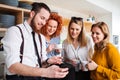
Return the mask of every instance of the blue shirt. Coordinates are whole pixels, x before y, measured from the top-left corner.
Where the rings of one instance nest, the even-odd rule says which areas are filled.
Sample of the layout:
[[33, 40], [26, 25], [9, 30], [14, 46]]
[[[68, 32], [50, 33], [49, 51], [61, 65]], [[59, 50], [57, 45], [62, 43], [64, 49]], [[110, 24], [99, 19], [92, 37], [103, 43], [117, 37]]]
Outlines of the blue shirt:
[[[48, 43], [46, 39], [46, 48], [50, 45], [48, 44], [60, 44], [60, 36], [56, 36], [58, 37], [51, 38], [50, 43], [49, 41]], [[52, 51], [48, 53], [47, 54], [48, 59], [49, 58], [53, 56], [56, 56], [58, 53], [54, 50]]]

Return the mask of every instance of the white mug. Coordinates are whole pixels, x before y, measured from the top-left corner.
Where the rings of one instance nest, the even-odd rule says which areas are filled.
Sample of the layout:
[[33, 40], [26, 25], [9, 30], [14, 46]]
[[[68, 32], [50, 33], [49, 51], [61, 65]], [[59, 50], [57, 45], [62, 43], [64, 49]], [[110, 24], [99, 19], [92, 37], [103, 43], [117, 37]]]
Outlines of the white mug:
[[55, 49], [62, 49], [62, 44], [55, 44]]

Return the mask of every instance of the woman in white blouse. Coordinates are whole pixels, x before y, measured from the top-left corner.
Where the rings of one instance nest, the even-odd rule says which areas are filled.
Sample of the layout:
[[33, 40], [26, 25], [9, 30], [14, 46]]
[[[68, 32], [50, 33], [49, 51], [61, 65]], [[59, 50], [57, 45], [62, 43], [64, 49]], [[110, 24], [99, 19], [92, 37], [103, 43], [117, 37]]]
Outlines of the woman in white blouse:
[[83, 23], [83, 18], [77, 17], [72, 17], [69, 24], [68, 28], [68, 32], [67, 39], [63, 42], [64, 50], [64, 61], [69, 63], [73, 65], [75, 67], [76, 73], [76, 79], [74, 80], [90, 80], [90, 73], [87, 69], [85, 65], [88, 63], [92, 56], [93, 52], [93, 42], [91, 37], [85, 33]]

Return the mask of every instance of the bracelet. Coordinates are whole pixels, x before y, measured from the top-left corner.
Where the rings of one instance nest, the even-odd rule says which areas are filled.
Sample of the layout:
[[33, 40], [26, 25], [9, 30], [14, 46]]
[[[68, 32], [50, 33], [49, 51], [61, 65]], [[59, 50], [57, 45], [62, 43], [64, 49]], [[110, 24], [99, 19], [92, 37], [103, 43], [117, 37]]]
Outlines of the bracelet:
[[46, 62], [47, 66], [48, 67], [52, 65], [49, 63], [48, 62], [49, 58], [47, 58], [45, 62]]
[[48, 62], [49, 58], [47, 58], [45, 62], [48, 64], [50, 64]]

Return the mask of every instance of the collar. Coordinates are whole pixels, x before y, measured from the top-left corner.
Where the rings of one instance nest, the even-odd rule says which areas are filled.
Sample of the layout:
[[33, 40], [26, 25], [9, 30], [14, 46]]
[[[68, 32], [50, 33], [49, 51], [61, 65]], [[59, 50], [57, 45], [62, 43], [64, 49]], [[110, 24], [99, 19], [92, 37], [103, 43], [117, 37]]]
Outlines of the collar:
[[33, 31], [31, 26], [30, 26], [26, 20], [25, 20], [23, 24], [28, 32], [31, 34], [32, 30]]

